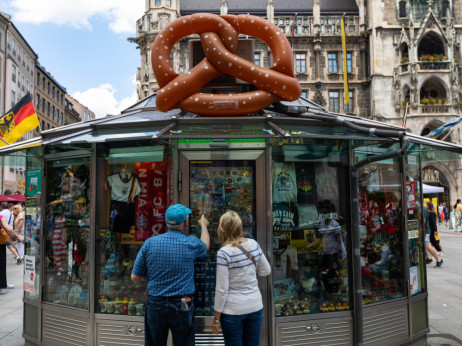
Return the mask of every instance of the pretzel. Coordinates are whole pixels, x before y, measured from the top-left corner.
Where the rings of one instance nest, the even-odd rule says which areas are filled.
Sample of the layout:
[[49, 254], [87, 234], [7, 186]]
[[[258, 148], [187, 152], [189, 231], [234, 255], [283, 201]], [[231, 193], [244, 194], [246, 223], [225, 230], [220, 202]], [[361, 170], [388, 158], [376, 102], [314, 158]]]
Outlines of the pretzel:
[[[250, 15], [225, 15], [221, 16], [205, 13], [199, 13], [182, 17], [172, 22], [157, 35], [152, 48], [151, 61], [156, 80], [161, 88], [157, 91], [156, 102], [157, 108], [162, 111], [167, 111], [179, 105], [182, 110], [204, 115], [240, 115], [256, 112], [279, 100], [297, 100], [301, 93], [300, 85], [294, 75], [292, 50], [286, 37], [274, 24], [262, 18]], [[204, 59], [186, 74], [180, 75], [175, 72], [169, 60], [171, 50], [174, 44], [181, 38], [193, 34], [199, 34], [205, 55]], [[269, 69], [263, 68], [240, 57], [235, 54], [239, 33], [256, 37], [268, 44], [274, 56], [274, 65]], [[231, 94], [207, 94], [199, 93], [200, 89], [207, 83], [224, 73], [233, 76], [255, 86], [258, 90], [250, 92]]]

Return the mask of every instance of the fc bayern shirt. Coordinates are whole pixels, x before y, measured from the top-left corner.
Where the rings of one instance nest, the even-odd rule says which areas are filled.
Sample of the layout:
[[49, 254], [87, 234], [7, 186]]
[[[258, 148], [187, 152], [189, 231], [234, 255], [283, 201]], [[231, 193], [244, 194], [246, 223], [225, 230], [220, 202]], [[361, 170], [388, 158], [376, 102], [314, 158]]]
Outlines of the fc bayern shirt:
[[170, 296], [183, 296], [191, 295], [195, 292], [194, 275], [194, 262], [196, 258], [206, 257], [206, 244], [196, 237], [184, 235], [181, 231], [171, 229], [167, 233], [149, 238], [142, 246], [137, 256], [132, 272], [136, 276], [146, 277], [147, 287], [146, 291], [148, 295], [165, 297]]

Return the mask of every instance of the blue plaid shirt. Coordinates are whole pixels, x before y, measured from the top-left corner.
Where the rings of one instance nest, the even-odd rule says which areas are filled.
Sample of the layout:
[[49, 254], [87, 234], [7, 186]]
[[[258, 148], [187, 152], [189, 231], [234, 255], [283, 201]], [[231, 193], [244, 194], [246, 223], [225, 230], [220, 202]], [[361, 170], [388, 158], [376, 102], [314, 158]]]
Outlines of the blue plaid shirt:
[[197, 238], [190, 236], [185, 236], [181, 231], [172, 229], [167, 232], [167, 233], [149, 238], [143, 245], [138, 253], [133, 268], [132, 273], [137, 276], [146, 277], [147, 287], [147, 294], [153, 296], [170, 296], [191, 295], [195, 292], [194, 275], [194, 262], [196, 258], [206, 257], [206, 244]]

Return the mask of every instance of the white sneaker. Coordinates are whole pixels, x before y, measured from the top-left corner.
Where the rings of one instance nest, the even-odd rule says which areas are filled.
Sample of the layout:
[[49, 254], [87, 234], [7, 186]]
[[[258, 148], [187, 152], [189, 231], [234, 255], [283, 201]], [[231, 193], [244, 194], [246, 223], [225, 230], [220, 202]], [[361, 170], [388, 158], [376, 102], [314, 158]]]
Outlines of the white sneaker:
[[6, 294], [6, 291], [2, 289], [0, 289], [0, 295], [2, 295]]
[[12, 284], [7, 283], [7, 287], [5, 288], [9, 289], [13, 289], [15, 286]]

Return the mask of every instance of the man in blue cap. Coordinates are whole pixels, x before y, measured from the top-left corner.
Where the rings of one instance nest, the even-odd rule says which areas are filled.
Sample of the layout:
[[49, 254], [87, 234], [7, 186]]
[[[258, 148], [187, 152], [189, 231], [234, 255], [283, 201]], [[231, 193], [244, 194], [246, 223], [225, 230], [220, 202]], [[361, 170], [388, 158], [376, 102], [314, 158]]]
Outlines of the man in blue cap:
[[203, 214], [199, 222], [201, 229], [201, 239], [188, 235], [189, 225], [189, 215], [192, 211], [179, 203], [168, 207], [165, 215], [168, 231], [164, 234], [152, 237], [145, 241], [138, 253], [132, 270], [131, 279], [135, 281], [147, 281], [147, 306], [145, 318], [145, 345], [166, 345], [168, 336], [168, 330], [171, 329], [174, 345], [194, 345], [194, 309], [193, 296], [195, 291], [194, 276], [194, 259], [205, 257], [210, 247], [210, 238], [207, 229], [208, 222]]

